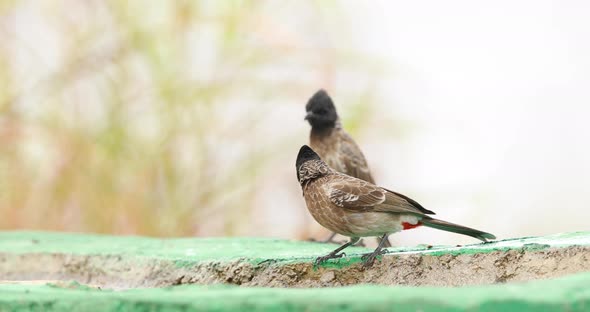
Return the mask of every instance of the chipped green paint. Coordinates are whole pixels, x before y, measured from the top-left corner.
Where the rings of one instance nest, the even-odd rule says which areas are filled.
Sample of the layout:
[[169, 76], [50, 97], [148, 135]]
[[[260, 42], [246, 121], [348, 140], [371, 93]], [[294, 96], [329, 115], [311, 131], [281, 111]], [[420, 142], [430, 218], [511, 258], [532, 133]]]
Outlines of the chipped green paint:
[[[31, 253], [55, 253], [131, 256], [137, 259], [157, 259], [172, 260], [179, 266], [186, 266], [205, 261], [226, 262], [240, 259], [256, 264], [268, 261], [286, 263], [313, 261], [316, 257], [326, 254], [336, 247], [334, 245], [300, 241], [294, 241], [265, 238], [187, 238], [165, 239], [130, 236], [117, 236], [44, 232], [0, 232], [0, 253], [18, 254]], [[421, 253], [433, 255], [486, 253], [514, 249], [537, 250], [553, 247], [579, 245], [590, 246], [590, 232], [573, 232], [541, 237], [531, 237], [501, 240], [494, 242], [469, 245], [458, 247], [421, 245], [411, 248], [389, 248], [389, 252], [386, 256], [391, 255]], [[321, 266], [333, 268], [338, 268], [359, 262], [362, 254], [372, 250], [364, 248], [352, 247], [346, 250], [347, 257], [326, 262]]]
[[590, 307], [590, 273], [584, 273], [557, 279], [518, 284], [451, 288], [443, 287], [391, 287], [367, 285], [335, 288], [309, 289], [250, 288], [221, 285], [209, 286], [181, 286], [157, 289], [139, 289], [119, 291], [92, 289], [78, 284], [52, 285], [0, 285], [0, 311], [204, 311], [388, 311], [504, 311], [508, 312], [549, 311], [588, 311]]
[[[130, 236], [120, 236], [43, 232], [0, 232], [0, 253], [20, 254], [43, 253], [65, 253], [79, 255], [108, 255], [131, 256], [138, 258], [173, 260], [179, 266], [193, 265], [198, 262], [207, 261], [224, 262], [242, 259], [256, 264], [265, 261], [286, 262], [308, 260], [331, 251], [336, 245], [301, 241], [282, 240], [269, 238], [250, 238], [246, 237], [224, 238], [184, 238], [166, 239]], [[350, 249], [351, 254], [361, 254], [369, 250], [358, 247], [354, 247]]]

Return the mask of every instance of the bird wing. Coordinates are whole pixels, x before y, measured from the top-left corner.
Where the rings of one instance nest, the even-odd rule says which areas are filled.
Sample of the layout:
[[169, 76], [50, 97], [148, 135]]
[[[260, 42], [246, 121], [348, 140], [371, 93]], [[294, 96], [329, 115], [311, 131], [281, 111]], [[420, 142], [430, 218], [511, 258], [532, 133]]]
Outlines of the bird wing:
[[347, 209], [358, 211], [368, 211], [392, 213], [408, 213], [421, 215], [425, 214], [404, 198], [396, 195], [380, 187], [362, 180], [340, 174], [335, 174], [330, 182], [325, 184], [325, 188], [328, 194], [329, 199], [335, 205]]
[[434, 212], [429, 210], [425, 208], [420, 204], [414, 200], [400, 193], [395, 192], [388, 189], [383, 188], [384, 190], [388, 192], [385, 196], [390, 200], [388, 201], [394, 202], [399, 200], [399, 198], [403, 199], [421, 212], [425, 214], [435, 214]]
[[385, 193], [382, 189], [365, 181], [358, 179], [342, 175], [335, 175], [331, 182], [324, 184], [331, 202], [337, 206], [344, 208], [355, 210], [369, 210], [376, 205], [384, 202], [386, 198]]
[[361, 150], [354, 141], [346, 132], [342, 131], [341, 135], [340, 150], [339, 154], [341, 163], [345, 165], [346, 171], [345, 173], [349, 175], [369, 182], [374, 184], [374, 181], [369, 168], [366, 160]]

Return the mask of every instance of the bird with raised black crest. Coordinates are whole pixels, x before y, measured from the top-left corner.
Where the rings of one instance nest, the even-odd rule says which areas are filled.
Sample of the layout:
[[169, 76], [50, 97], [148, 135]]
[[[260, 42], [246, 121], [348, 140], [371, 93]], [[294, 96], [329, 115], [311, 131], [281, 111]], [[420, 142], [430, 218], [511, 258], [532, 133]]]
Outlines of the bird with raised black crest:
[[[330, 167], [337, 171], [366, 181], [371, 183], [375, 183], [370, 171], [366, 160], [361, 150], [349, 134], [343, 129], [333, 101], [324, 89], [319, 89], [308, 101], [306, 105], [306, 114], [305, 118], [311, 126], [310, 139], [310, 145]], [[336, 234], [334, 232], [325, 242], [331, 242]], [[389, 240], [385, 240], [384, 247], [391, 247]]]
[[348, 175], [336, 171], [326, 164], [314, 150], [305, 144], [299, 151], [296, 162], [297, 177], [303, 191], [303, 195], [308, 209], [313, 217], [319, 224], [336, 233], [349, 237], [350, 241], [326, 255], [316, 259], [316, 264], [320, 264], [330, 259], [343, 257], [342, 250], [358, 242], [361, 237], [375, 236], [380, 238], [380, 243], [372, 253], [365, 254], [362, 258], [364, 267], [371, 267], [378, 256], [384, 254], [384, 243], [389, 235], [404, 230], [425, 226], [437, 229], [470, 236], [485, 241], [497, 238], [492, 234], [430, 217], [435, 214], [408, 197], [401, 194]]

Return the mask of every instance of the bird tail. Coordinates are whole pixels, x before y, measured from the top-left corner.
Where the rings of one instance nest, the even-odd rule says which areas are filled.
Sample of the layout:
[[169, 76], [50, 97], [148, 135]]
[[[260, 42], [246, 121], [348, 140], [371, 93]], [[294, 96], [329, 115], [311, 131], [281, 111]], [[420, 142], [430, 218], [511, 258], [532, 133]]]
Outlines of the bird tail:
[[476, 238], [485, 242], [489, 239], [496, 239], [496, 237], [492, 234], [474, 229], [456, 224], [433, 218], [427, 217], [419, 221], [425, 226], [454, 233], [466, 235]]

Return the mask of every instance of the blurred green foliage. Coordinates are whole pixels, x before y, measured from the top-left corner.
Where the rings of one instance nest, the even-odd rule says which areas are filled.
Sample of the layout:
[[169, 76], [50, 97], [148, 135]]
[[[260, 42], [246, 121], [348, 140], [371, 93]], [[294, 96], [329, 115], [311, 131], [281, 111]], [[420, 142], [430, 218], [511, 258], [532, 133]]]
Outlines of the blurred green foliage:
[[[201, 227], [207, 222], [220, 223], [222, 230], [213, 234], [235, 234], [236, 223], [243, 223], [253, 205], [258, 183], [256, 176], [268, 169], [270, 157], [276, 157], [286, 144], [292, 144], [296, 131], [269, 126], [266, 121], [270, 111], [285, 103], [297, 103], [297, 121], [306, 133], [308, 129], [302, 120], [304, 102], [317, 87], [333, 85], [339, 69], [363, 72], [363, 66], [374, 69], [378, 66], [340, 44], [326, 44], [321, 35], [324, 16], [338, 16], [338, 7], [332, 2], [289, 2], [287, 7], [278, 1], [2, 1], [0, 8], [0, 229], [27, 228], [168, 236], [203, 234]], [[355, 133], [372, 112], [370, 90], [361, 87], [359, 91], [350, 91], [350, 113], [344, 121]]]

